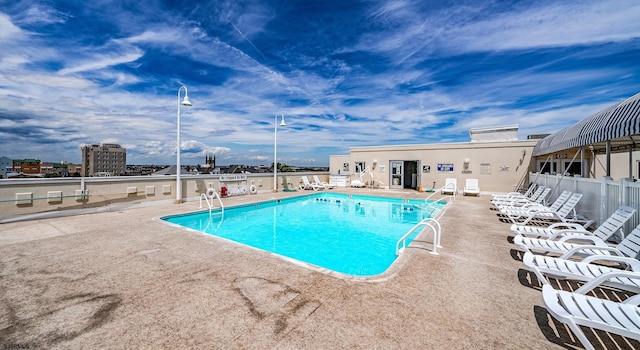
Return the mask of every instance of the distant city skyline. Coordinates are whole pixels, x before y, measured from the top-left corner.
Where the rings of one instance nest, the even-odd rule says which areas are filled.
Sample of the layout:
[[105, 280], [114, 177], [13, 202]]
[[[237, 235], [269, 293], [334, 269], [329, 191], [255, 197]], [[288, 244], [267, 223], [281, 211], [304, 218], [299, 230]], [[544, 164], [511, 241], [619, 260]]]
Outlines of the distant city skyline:
[[179, 4], [164, 1], [120, 2], [46, 2], [29, 0], [3, 3], [0, 13], [0, 156], [81, 163], [82, 145], [116, 143], [127, 149], [127, 164], [175, 164], [178, 89], [185, 84], [193, 107], [182, 107], [182, 165], [200, 164], [207, 154], [215, 154], [219, 164], [270, 165], [273, 161], [275, 114], [283, 112], [287, 126], [278, 128], [278, 162], [299, 166], [328, 166], [330, 155], [348, 154], [350, 147], [385, 145], [468, 142], [470, 128], [519, 124], [519, 137], [556, 132], [640, 91], [640, 3], [630, 0], [608, 1], [429, 1], [407, 0], [353, 1], [202, 1]]
[[[0, 155], [0, 158], [5, 157], [13, 161], [18, 160], [38, 160], [42, 163], [63, 164], [69, 164], [80, 165], [82, 162], [71, 162], [67, 160], [52, 160], [44, 159], [41, 157], [25, 157], [13, 158]], [[266, 164], [252, 164], [234, 163], [224, 164], [216, 163], [216, 167], [242, 166], [257, 167], [272, 167], [273, 162]], [[127, 162], [126, 166], [143, 166], [166, 167], [176, 165], [169, 163], [131, 163]], [[194, 167], [207, 164], [206, 158], [201, 160], [193, 159], [195, 163], [182, 164], [181, 168], [190, 167]], [[326, 168], [329, 166], [309, 166], [292, 164], [288, 164], [278, 160], [278, 164], [299, 168]]]

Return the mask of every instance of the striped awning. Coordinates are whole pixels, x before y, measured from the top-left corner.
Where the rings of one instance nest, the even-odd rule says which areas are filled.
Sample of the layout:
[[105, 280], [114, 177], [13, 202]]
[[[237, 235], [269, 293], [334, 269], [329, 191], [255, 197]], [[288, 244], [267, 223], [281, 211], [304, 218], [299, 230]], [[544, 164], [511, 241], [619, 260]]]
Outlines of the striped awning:
[[533, 151], [533, 157], [585, 146], [591, 146], [596, 153], [604, 153], [606, 149], [606, 144], [609, 140], [612, 152], [640, 149], [640, 93], [639, 93], [619, 103], [605, 109], [569, 127], [548, 136], [538, 142]]

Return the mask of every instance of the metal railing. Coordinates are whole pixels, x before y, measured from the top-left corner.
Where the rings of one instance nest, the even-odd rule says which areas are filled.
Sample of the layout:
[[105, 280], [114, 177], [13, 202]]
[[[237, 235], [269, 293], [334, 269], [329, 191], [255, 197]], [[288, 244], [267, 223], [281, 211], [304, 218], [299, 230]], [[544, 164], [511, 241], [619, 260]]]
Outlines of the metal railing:
[[209, 188], [207, 192], [200, 195], [200, 208], [203, 208], [202, 201], [204, 200], [206, 202], [209, 209], [209, 213], [210, 215], [213, 208], [213, 202], [214, 198], [217, 198], [220, 204], [220, 207], [223, 214], [224, 214], [224, 205], [218, 193], [213, 188]]
[[423, 230], [429, 227], [433, 233], [433, 250], [430, 254], [439, 255], [436, 248], [442, 248], [441, 243], [441, 239], [442, 227], [437, 218], [441, 218], [447, 210], [449, 206], [449, 200], [455, 200], [455, 195], [439, 198], [437, 202], [429, 199], [435, 194], [432, 194], [425, 199], [426, 204], [426, 208], [432, 207], [436, 208], [435, 204], [443, 201], [447, 202], [444, 207], [440, 207], [440, 211], [433, 217], [426, 218], [420, 221], [399, 239], [396, 244], [396, 255], [400, 255], [406, 248], [406, 242], [409, 237], [419, 229]]
[[432, 230], [433, 234], [433, 250], [430, 254], [439, 255], [436, 248], [443, 248], [440, 244], [441, 234], [441, 226], [437, 219], [433, 218], [425, 218], [413, 227], [398, 240], [396, 244], [396, 255], [400, 255], [406, 248], [406, 241], [416, 230], [420, 229], [422, 230], [428, 227]]

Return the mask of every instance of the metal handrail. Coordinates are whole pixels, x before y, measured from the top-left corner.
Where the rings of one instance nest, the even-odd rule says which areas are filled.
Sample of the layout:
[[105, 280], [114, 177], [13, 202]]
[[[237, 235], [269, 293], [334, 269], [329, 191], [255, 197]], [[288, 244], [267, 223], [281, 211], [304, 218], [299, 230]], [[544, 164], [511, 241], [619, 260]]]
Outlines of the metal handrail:
[[[396, 255], [400, 255], [406, 248], [406, 241], [408, 237], [412, 234], [419, 228], [423, 229], [427, 227], [431, 228], [433, 232], [433, 250], [430, 254], [439, 255], [436, 248], [443, 248], [440, 244], [441, 236], [441, 226], [437, 219], [433, 218], [425, 218], [414, 226], [397, 241], [396, 246]], [[435, 226], [431, 224], [435, 222]], [[399, 246], [402, 244], [402, 247]]]
[[[448, 208], [448, 205], [443, 206], [435, 217], [431, 217], [423, 219], [413, 227], [398, 240], [396, 244], [396, 256], [402, 253], [406, 247], [406, 241], [409, 236], [417, 229], [421, 227], [430, 227], [434, 234], [434, 250], [430, 254], [439, 255], [436, 248], [442, 248], [441, 243], [441, 234], [442, 230], [441, 225], [437, 219], [442, 217]], [[434, 202], [436, 203], [444, 200], [451, 199], [455, 200], [455, 195], [442, 197], [438, 201], [433, 201], [429, 202], [429, 198], [430, 198], [435, 194], [433, 194], [425, 199], [426, 204], [428, 207], [433, 206]], [[431, 224], [434, 223], [438, 227], [435, 227]], [[399, 246], [402, 242], [402, 247]]]
[[[206, 193], [202, 193], [200, 196], [200, 208], [203, 208], [202, 204], [202, 200], [204, 199], [208, 206], [210, 215], [213, 208], [213, 198], [217, 198], [220, 204], [221, 210], [224, 215], [224, 206], [218, 193], [215, 190], [211, 192], [213, 193], [212, 194], [210, 198]], [[211, 199], [211, 202], [208, 200]]]
[[[455, 195], [450, 195], [441, 197], [437, 200], [431, 200], [430, 202], [430, 198], [434, 196], [435, 194], [436, 193], [432, 194], [426, 198], [425, 199], [425, 205], [427, 208], [430, 207], [435, 207], [435, 203], [436, 203], [450, 199], [455, 200]], [[442, 215], [446, 209], [447, 206], [445, 205], [438, 214], [438, 216], [442, 216]]]
[[[425, 198], [425, 202], [428, 202], [430, 198], [439, 193], [440, 192], [441, 195], [442, 190], [446, 190], [445, 189], [449, 190], [450, 188], [445, 185], [432, 193], [427, 197]], [[453, 195], [444, 197], [443, 198], [449, 197], [453, 198], [454, 201], [457, 191], [457, 186], [453, 192]]]

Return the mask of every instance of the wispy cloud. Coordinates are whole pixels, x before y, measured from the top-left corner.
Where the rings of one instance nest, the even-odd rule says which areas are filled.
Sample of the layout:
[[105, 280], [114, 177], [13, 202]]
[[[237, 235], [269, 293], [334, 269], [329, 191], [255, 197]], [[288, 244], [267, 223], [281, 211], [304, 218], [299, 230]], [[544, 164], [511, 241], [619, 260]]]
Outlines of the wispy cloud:
[[2, 41], [13, 38], [17, 35], [20, 35], [22, 32], [20, 28], [13, 24], [9, 16], [5, 15], [7, 14], [0, 13], [0, 41]]

